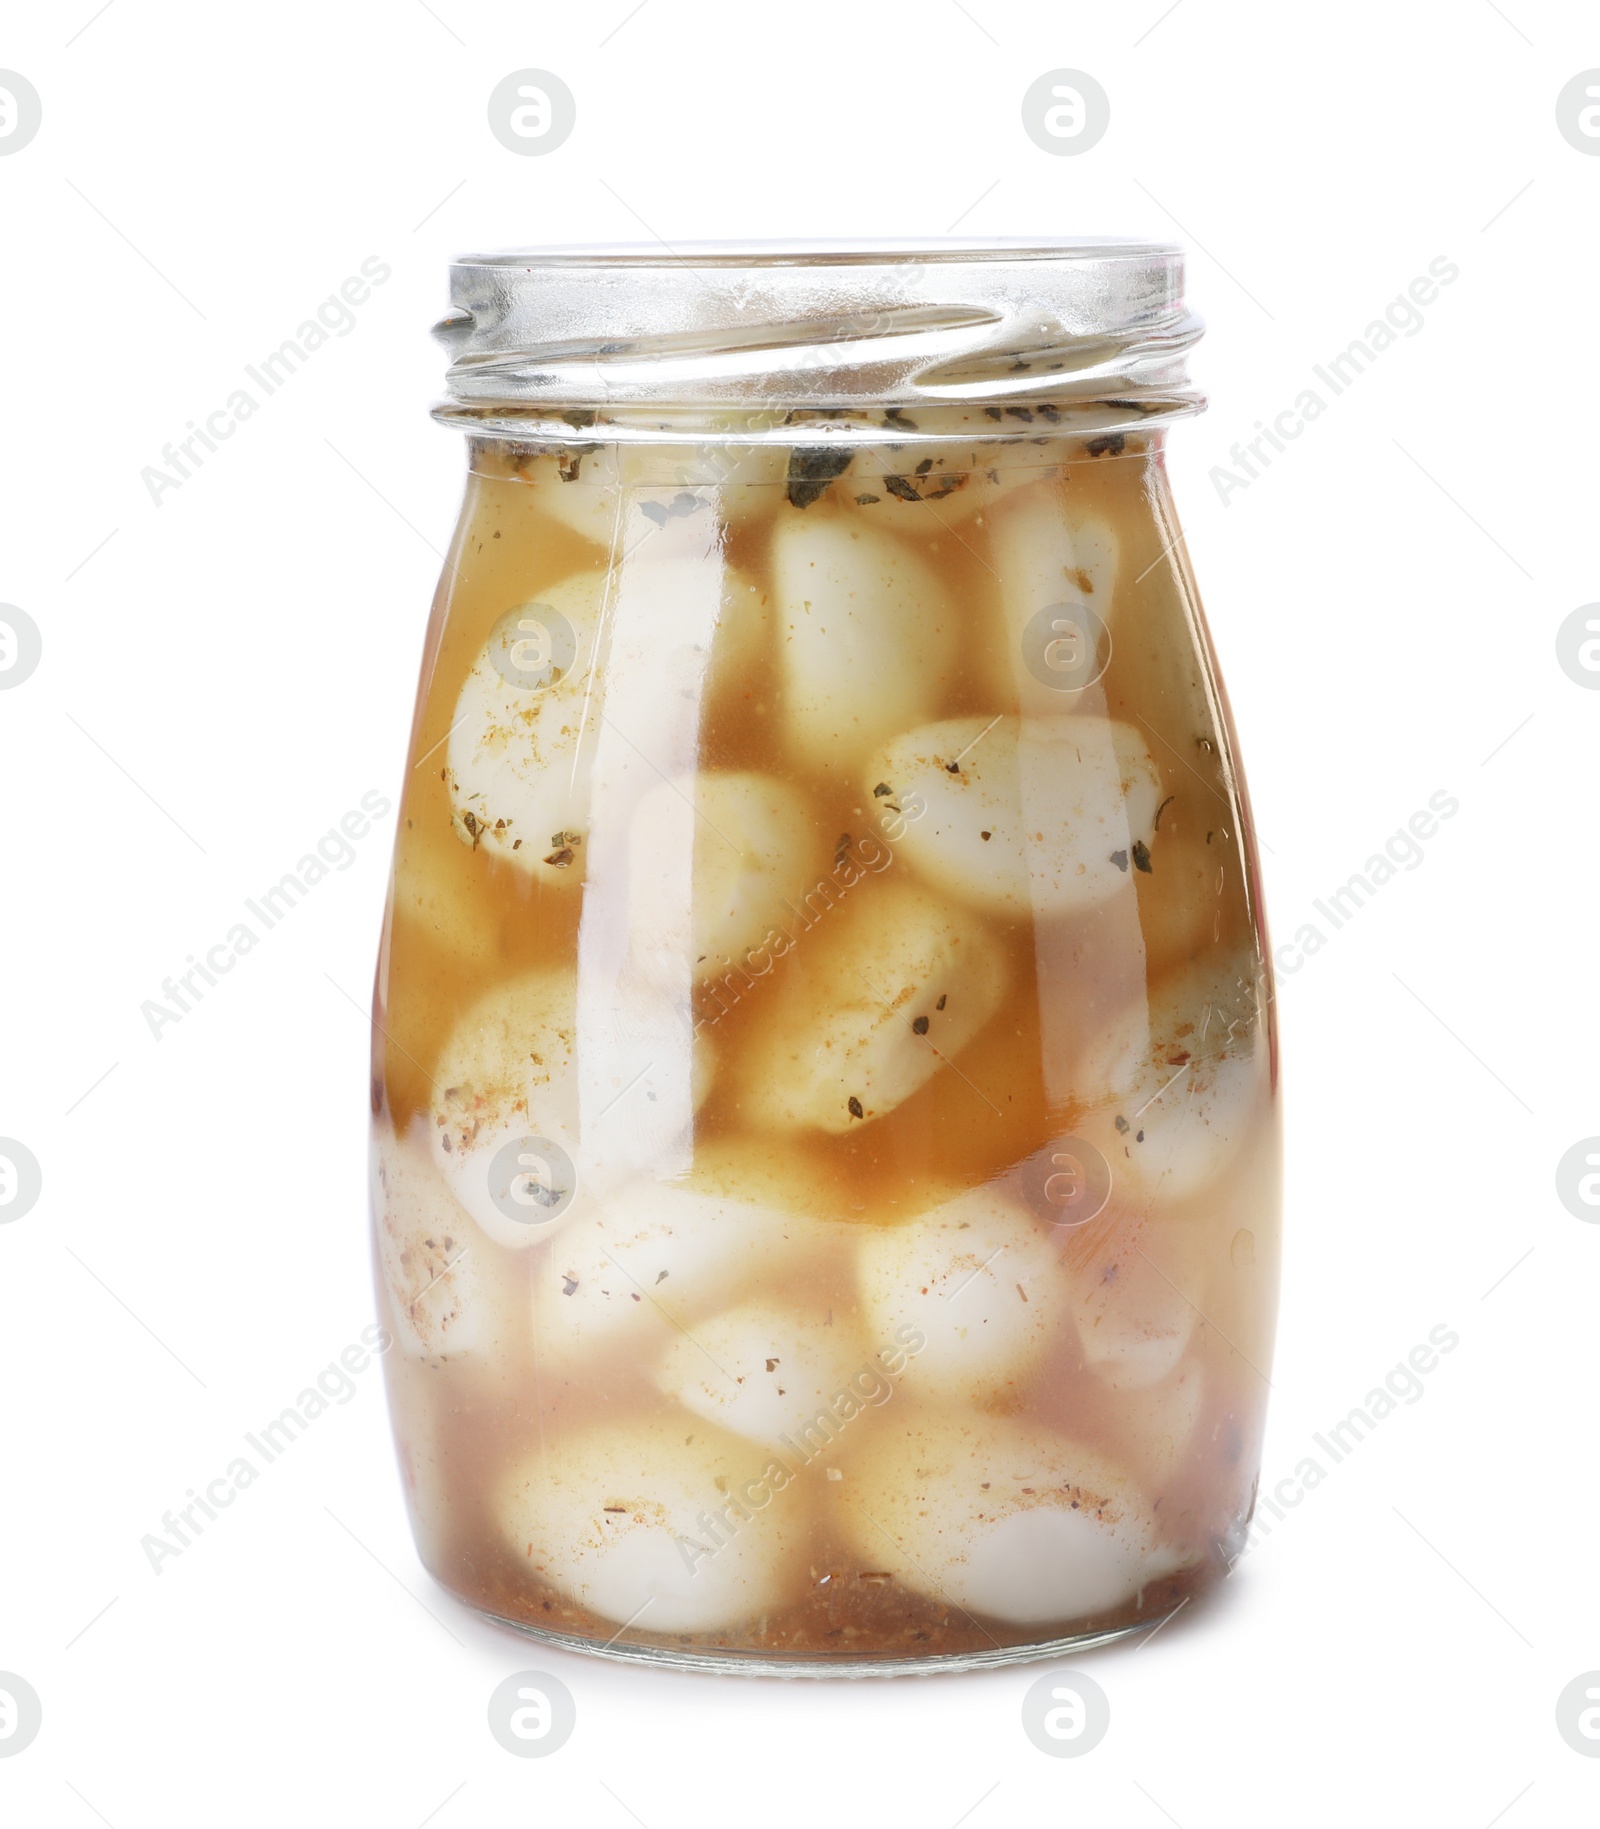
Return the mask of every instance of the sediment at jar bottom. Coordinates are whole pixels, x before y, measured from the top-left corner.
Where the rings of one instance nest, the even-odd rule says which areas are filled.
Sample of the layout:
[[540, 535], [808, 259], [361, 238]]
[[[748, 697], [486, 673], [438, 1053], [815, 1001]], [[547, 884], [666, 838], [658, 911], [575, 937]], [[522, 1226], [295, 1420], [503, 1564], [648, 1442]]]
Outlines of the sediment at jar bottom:
[[[1271, 1019], [1234, 772], [1186, 574], [1162, 559], [1164, 482], [1154, 453], [1051, 440], [960, 469], [954, 446], [898, 490], [874, 449], [822, 475], [770, 459], [747, 471], [540, 452], [479, 469], [417, 729], [381, 981], [373, 1219], [396, 1433], [419, 1546], [438, 1579], [485, 1612], [581, 1640], [810, 1660], [936, 1657], [1035, 1644], [1155, 1618], [1220, 1576], [1249, 1516], [1270, 1342], [1278, 1194]], [[1090, 1221], [1063, 1223], [1044, 1184], [1074, 1150], [1104, 1160], [1110, 1191]]]

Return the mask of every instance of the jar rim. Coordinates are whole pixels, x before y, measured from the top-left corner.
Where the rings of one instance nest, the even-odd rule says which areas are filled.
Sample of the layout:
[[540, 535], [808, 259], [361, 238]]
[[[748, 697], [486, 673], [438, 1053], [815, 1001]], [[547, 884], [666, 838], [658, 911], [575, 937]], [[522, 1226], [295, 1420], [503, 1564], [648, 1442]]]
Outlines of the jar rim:
[[1127, 238], [963, 238], [928, 241], [774, 241], [569, 245], [464, 255], [450, 269], [452, 310], [434, 330], [452, 357], [440, 419], [515, 436], [518, 422], [573, 412], [617, 413], [625, 425], [640, 408], [765, 417], [782, 408], [816, 412], [895, 409], [973, 410], [987, 404], [1053, 403], [1063, 412], [1125, 407], [1132, 423], [1197, 411], [1204, 402], [1189, 388], [1184, 358], [1203, 330], [1184, 300], [1184, 253], [1176, 244]]
[[1183, 250], [1177, 243], [1104, 235], [1100, 237], [950, 237], [938, 241], [910, 238], [749, 239], [619, 243], [569, 244], [461, 254], [452, 267], [520, 268], [647, 267], [738, 267], [883, 265], [901, 263], [1122, 259], [1158, 257], [1182, 262]]

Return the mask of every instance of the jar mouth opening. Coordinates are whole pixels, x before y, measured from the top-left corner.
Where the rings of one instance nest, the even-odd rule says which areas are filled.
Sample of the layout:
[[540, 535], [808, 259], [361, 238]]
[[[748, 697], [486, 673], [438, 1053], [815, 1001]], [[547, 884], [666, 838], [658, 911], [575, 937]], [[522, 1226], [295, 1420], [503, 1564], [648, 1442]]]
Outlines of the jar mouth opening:
[[619, 437], [637, 436], [626, 415], [650, 408], [750, 417], [783, 408], [821, 414], [892, 409], [934, 411], [1049, 404], [1071, 413], [1110, 406], [1138, 419], [1196, 412], [1204, 402], [1189, 387], [1184, 358], [1203, 330], [1183, 298], [1183, 252], [1169, 243], [1106, 239], [966, 239], [937, 242], [759, 242], [545, 248], [465, 256], [451, 267], [452, 310], [434, 332], [450, 353], [449, 397], [437, 414], [449, 423], [511, 422], [581, 411], [615, 414]]

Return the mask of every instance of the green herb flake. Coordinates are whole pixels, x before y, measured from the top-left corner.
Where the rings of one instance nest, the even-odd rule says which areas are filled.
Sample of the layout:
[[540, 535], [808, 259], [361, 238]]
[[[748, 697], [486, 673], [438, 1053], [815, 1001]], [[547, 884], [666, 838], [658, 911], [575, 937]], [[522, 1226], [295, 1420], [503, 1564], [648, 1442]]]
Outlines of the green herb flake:
[[790, 451], [787, 475], [787, 497], [792, 506], [804, 509], [821, 497], [835, 479], [848, 468], [855, 454], [848, 447], [795, 447]]

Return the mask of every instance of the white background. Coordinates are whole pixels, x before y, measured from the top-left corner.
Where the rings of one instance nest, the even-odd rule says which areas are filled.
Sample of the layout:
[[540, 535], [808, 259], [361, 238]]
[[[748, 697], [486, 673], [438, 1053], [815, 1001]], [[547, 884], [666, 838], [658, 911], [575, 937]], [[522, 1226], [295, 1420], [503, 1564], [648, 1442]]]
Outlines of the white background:
[[[1556, 94], [1600, 57], [1593, 12], [1547, 0], [1289, 8], [1274, 0], [1058, 8], [1010, 3], [758, 8], [735, 0], [543, 7], [460, 0], [235, 8], [145, 0], [9, 8], [0, 56], [43, 96], [42, 132], [0, 167], [5, 404], [0, 594], [43, 628], [43, 665], [0, 701], [4, 952], [0, 1126], [44, 1165], [39, 1205], [0, 1233], [0, 1663], [42, 1694], [44, 1731], [0, 1770], [0, 1818], [20, 1826], [333, 1823], [674, 1825], [1098, 1820], [1131, 1826], [1376, 1820], [1520, 1829], [1593, 1820], [1600, 1770], [1556, 1734], [1556, 1695], [1600, 1660], [1595, 1588], [1594, 1291], [1600, 1236], [1556, 1199], [1556, 1161], [1600, 1125], [1593, 1056], [1596, 695], [1557, 667], [1556, 627], [1594, 597], [1595, 229], [1600, 167], [1557, 133]], [[460, 493], [460, 441], [426, 419], [444, 364], [429, 338], [453, 252], [544, 240], [969, 234], [1147, 233], [1188, 243], [1211, 414], [1173, 434], [1175, 479], [1243, 741], [1278, 943], [1441, 788], [1461, 801], [1424, 856], [1280, 985], [1289, 1141], [1287, 1266], [1265, 1481], [1277, 1482], [1438, 1323], [1460, 1347], [1243, 1562], [1218, 1599], [1140, 1643], [1078, 1659], [1110, 1696], [1111, 1732], [1091, 1755], [1054, 1761], [1024, 1739], [1018, 1704], [1039, 1671], [860, 1685], [669, 1677], [550, 1653], [476, 1621], [424, 1577], [404, 1522], [377, 1368], [159, 1577], [139, 1545], [372, 1319], [363, 1195], [367, 1004], [393, 816], [185, 1020], [153, 1041], [139, 1008], [371, 789], [397, 794], [426, 608]], [[139, 475], [373, 254], [393, 277], [200, 471], [154, 506]], [[1223, 502], [1209, 475], [1440, 255], [1461, 277], [1267, 472]], [[577, 1733], [551, 1758], [512, 1759], [485, 1729], [489, 1691], [526, 1667], [557, 1672], [577, 1698]], [[1052, 157], [1024, 136], [1018, 104], [1033, 79], [1063, 65], [1093, 72], [1112, 98], [1111, 131], [1082, 156]], [[513, 156], [486, 129], [489, 90], [524, 66], [555, 70], [577, 96], [577, 131], [549, 156]]]

